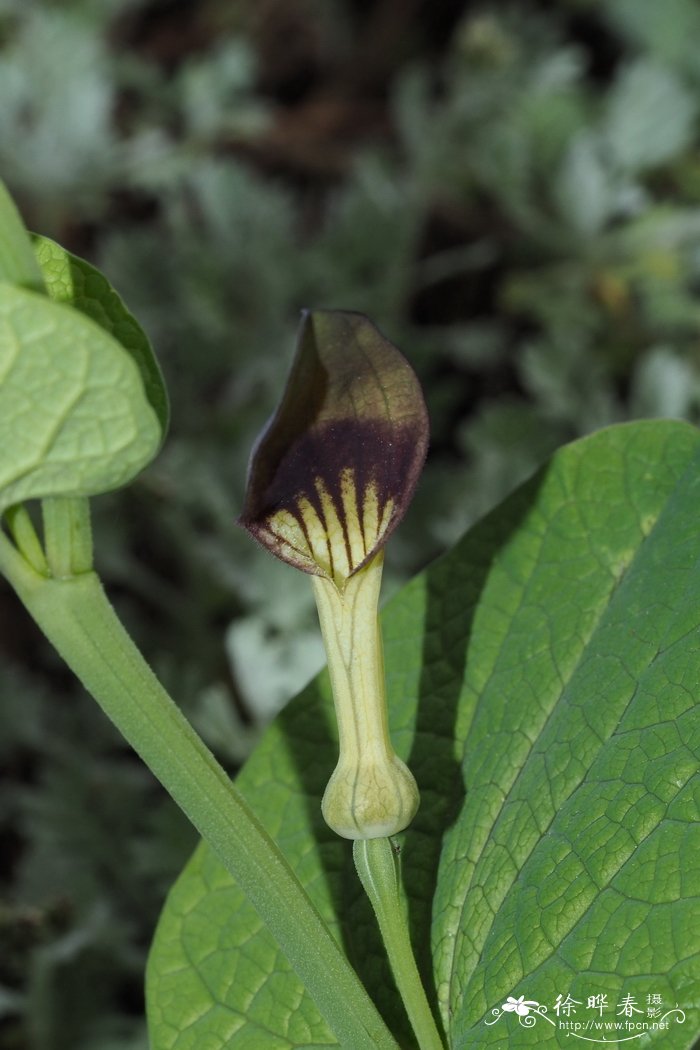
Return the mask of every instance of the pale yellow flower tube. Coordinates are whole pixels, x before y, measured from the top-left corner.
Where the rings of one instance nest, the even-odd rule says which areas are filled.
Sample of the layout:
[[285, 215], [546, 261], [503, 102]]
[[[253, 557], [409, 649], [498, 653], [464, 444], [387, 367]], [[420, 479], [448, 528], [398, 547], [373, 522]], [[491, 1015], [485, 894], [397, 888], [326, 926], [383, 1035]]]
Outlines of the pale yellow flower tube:
[[378, 603], [384, 555], [381, 550], [369, 563], [350, 578], [341, 591], [329, 578], [313, 576], [313, 585], [328, 662], [339, 734], [339, 759], [325, 791], [322, 804], [323, 816], [330, 827], [346, 839], [362, 839], [388, 836], [403, 830], [411, 821], [419, 805], [418, 789], [412, 774], [395, 753], [389, 737], [381, 634], [378, 619]]

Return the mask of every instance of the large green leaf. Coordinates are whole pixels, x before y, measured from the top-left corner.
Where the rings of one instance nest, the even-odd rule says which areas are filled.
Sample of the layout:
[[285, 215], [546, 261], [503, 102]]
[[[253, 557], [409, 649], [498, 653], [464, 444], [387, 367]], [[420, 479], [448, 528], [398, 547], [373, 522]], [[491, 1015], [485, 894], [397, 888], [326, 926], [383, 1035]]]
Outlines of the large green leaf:
[[[595, 1029], [592, 1022], [653, 1024], [677, 1004], [685, 1013], [668, 1016], [642, 1043], [665, 1050], [688, 1050], [700, 1021], [700, 831], [698, 801], [700, 642], [700, 433], [685, 424], [660, 422], [610, 428], [560, 451], [544, 469], [393, 600], [383, 616], [391, 722], [398, 753], [408, 760], [422, 789], [422, 808], [401, 841], [413, 939], [431, 997], [438, 1005], [450, 1048], [571, 1047], [573, 1038], [613, 1042], [642, 1032]], [[171, 892], [153, 945], [147, 978], [152, 1050], [299, 1048], [335, 1045], [309, 998], [246, 901], [207, 848], [200, 847]], [[323, 674], [275, 721], [237, 781], [343, 943], [403, 1045], [412, 1044], [344, 841], [334, 838], [320, 819], [319, 799], [335, 760], [330, 691]], [[509, 996], [535, 1002], [526, 1015], [502, 1008]], [[575, 1014], [555, 1013], [557, 997], [575, 999]], [[605, 995], [600, 1012], [587, 1001]]]

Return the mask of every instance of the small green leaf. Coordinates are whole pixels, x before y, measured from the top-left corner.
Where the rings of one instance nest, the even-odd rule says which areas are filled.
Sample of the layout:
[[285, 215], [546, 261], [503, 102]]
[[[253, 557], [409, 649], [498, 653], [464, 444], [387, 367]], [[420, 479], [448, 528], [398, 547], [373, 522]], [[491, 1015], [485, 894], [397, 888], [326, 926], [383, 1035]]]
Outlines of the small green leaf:
[[54, 496], [89, 496], [115, 488], [131, 480], [155, 455], [161, 440], [161, 425], [146, 397], [139, 369], [120, 344], [89, 318], [68, 306], [55, 303], [45, 296], [0, 282], [0, 510], [27, 499]]
[[[650, 422], [611, 428], [560, 450], [546, 467], [392, 600], [382, 617], [390, 716], [397, 753], [409, 761], [421, 789], [421, 808], [400, 842], [412, 937], [431, 998], [437, 998], [451, 1050], [519, 1050], [573, 1046], [568, 1029], [556, 1027], [555, 997], [571, 994], [584, 1021], [588, 996], [608, 995], [610, 1022], [625, 995], [646, 1011], [648, 996], [661, 996], [664, 1011], [679, 1004], [687, 1020], [645, 1034], [644, 1045], [662, 1050], [690, 1050], [700, 1020], [700, 823], [698, 819], [700, 743], [700, 604], [700, 432], [684, 423]], [[147, 989], [153, 1050], [296, 1048], [334, 1045], [311, 1001], [255, 913], [207, 848], [200, 847], [171, 892], [151, 952]], [[274, 722], [238, 778], [239, 787], [280, 845], [313, 899], [342, 942], [397, 1038], [410, 1046], [406, 1021], [352, 867], [351, 851], [324, 826], [317, 808], [336, 754], [329, 682], [324, 673]], [[549, 1020], [501, 1010], [510, 995], [547, 1005]]]
[[53, 301], [72, 306], [90, 318], [117, 340], [132, 357], [140, 371], [146, 395], [160, 422], [163, 438], [167, 430], [169, 421], [169, 403], [161, 371], [146, 334], [102, 273], [86, 261], [72, 254], [51, 239], [33, 235], [34, 252], [42, 271], [47, 291]]
[[308, 573], [327, 576], [340, 586], [382, 547], [403, 516], [412, 497], [427, 451], [428, 419], [418, 379], [399, 351], [361, 314], [336, 311], [315, 311], [303, 315], [295, 360], [279, 407], [261, 436], [251, 459], [246, 500], [240, 523], [277, 556]]

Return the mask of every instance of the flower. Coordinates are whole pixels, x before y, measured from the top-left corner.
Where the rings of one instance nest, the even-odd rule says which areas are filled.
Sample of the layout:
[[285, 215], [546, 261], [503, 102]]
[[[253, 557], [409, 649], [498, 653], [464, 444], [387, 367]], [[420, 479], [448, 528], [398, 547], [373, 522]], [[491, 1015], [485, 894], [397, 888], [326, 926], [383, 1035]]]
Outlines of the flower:
[[418, 380], [402, 354], [360, 313], [317, 311], [303, 315], [296, 355], [281, 403], [256, 444], [251, 457], [245, 503], [239, 522], [276, 556], [311, 575], [328, 662], [339, 732], [339, 758], [321, 803], [325, 820], [338, 834], [353, 839], [389, 836], [405, 828], [416, 812], [420, 796], [412, 774], [395, 753], [389, 737], [381, 641], [377, 613], [384, 545], [405, 513], [423, 465], [428, 443], [428, 418]]
[[425, 457], [428, 439], [428, 418], [418, 380], [402, 354], [362, 314], [336, 311], [316, 311], [303, 314], [296, 355], [280, 405], [260, 437], [251, 456], [246, 497], [240, 523], [275, 555], [308, 573], [329, 578], [340, 588], [383, 546], [403, 516], [412, 497]]

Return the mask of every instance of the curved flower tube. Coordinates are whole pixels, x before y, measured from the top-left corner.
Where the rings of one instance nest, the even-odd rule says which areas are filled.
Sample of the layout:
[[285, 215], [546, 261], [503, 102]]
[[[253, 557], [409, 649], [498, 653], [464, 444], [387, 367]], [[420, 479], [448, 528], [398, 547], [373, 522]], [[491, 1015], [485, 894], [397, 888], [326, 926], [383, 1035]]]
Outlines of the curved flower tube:
[[403, 356], [362, 314], [335, 311], [316, 311], [303, 315], [297, 352], [280, 405], [259, 439], [251, 457], [245, 506], [239, 522], [276, 556], [312, 575], [332, 685], [339, 730], [339, 760], [323, 798], [323, 815], [331, 827], [344, 837], [355, 839], [387, 836], [405, 828], [418, 807], [418, 792], [411, 773], [394, 752], [389, 738], [381, 642], [377, 613], [384, 545], [405, 513], [423, 465], [428, 443], [428, 418], [418, 380]]

